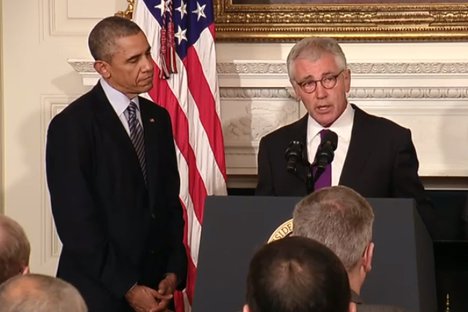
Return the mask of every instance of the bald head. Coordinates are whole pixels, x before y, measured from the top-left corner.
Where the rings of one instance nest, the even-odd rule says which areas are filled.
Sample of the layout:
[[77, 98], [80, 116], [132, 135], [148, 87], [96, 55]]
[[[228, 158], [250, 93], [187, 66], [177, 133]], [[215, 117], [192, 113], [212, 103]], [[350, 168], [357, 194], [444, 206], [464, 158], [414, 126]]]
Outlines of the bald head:
[[52, 311], [57, 312], [87, 312], [87, 308], [85, 303], [79, 292], [70, 284], [58, 278], [37, 274], [27, 274], [13, 277], [0, 286], [0, 305], [2, 312], [48, 312]]

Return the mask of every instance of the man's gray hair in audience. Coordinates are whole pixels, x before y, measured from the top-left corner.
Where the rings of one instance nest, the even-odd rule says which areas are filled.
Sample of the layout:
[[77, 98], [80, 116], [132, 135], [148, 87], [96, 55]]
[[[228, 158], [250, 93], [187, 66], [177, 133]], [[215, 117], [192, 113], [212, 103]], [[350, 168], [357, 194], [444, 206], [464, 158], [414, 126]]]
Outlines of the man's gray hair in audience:
[[14, 220], [4, 215], [0, 215], [0, 284], [12, 277], [29, 271], [30, 243], [22, 227]]
[[0, 286], [0, 311], [5, 312], [87, 312], [87, 308], [85, 302], [76, 288], [70, 284], [58, 278], [39, 274], [27, 274], [13, 277]]
[[296, 206], [293, 216], [293, 235], [314, 239], [324, 244], [332, 250], [341, 260], [348, 271], [352, 270], [362, 257], [364, 251], [372, 239], [372, 229], [374, 218], [374, 214], [372, 208], [365, 198], [350, 188], [343, 186], [334, 186], [319, 190], [309, 195], [300, 201]]

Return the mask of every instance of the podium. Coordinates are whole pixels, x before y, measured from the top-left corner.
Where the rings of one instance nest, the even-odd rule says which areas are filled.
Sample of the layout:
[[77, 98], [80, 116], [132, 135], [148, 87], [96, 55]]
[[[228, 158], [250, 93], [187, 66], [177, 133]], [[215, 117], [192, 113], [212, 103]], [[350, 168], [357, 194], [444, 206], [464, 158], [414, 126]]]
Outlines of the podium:
[[[205, 207], [203, 228], [201, 236], [198, 264], [198, 273], [192, 310], [196, 312], [240, 312], [245, 302], [245, 287], [249, 262], [255, 251], [269, 240], [272, 235], [279, 237], [287, 234], [295, 205], [302, 198], [294, 197], [226, 196], [220, 197], [212, 196], [207, 198]], [[432, 242], [414, 206], [414, 201], [409, 199], [372, 199], [368, 199], [373, 208], [375, 216], [373, 238], [375, 244], [372, 271], [368, 274], [360, 295], [366, 303], [396, 305], [415, 312], [437, 311], [437, 303]]]

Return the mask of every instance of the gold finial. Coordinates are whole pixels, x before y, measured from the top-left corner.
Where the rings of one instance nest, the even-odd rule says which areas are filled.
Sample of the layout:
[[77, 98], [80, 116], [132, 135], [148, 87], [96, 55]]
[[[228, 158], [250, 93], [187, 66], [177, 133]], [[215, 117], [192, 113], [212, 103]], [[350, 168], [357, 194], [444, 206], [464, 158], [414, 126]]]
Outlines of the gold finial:
[[446, 307], [445, 312], [450, 312], [450, 298], [449, 293], [447, 293], [446, 298]]
[[133, 12], [134, 8], [135, 0], [127, 0], [128, 4], [127, 9], [124, 11], [119, 11], [114, 15], [119, 16], [129, 19], [132, 19]]

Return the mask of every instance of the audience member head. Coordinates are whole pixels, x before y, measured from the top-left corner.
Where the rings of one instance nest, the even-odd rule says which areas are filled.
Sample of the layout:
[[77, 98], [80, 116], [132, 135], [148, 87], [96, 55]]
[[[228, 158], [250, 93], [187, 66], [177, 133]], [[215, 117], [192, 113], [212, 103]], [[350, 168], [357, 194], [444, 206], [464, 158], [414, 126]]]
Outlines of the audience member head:
[[130, 100], [139, 94], [149, 91], [153, 85], [153, 60], [151, 54], [151, 48], [145, 35], [139, 26], [132, 21], [122, 17], [112, 16], [104, 19], [97, 23], [90, 33], [88, 40], [89, 49], [95, 60], [94, 68], [110, 86], [126, 95]]
[[79, 292], [70, 284], [58, 278], [37, 274], [28, 274], [11, 278], [6, 282], [0, 286], [0, 306], [2, 312], [86, 312], [87, 308], [85, 303]]
[[0, 284], [12, 277], [19, 274], [24, 274], [29, 272], [30, 243], [22, 227], [14, 220], [4, 215], [0, 215]]
[[370, 271], [373, 252], [372, 231], [374, 216], [373, 210], [369, 203], [359, 194], [346, 186], [335, 186], [321, 189], [307, 196], [296, 205], [293, 215], [293, 235], [315, 239], [330, 248], [341, 260], [350, 275], [351, 288], [358, 293], [366, 275]]
[[345, 110], [348, 104], [347, 95], [350, 89], [351, 74], [347, 66], [345, 55], [336, 40], [329, 38], [313, 38], [309, 37], [301, 40], [292, 48], [287, 58], [287, 64], [289, 79], [296, 93], [296, 97], [302, 101], [311, 117], [318, 123], [324, 127], [329, 127]]
[[244, 312], [310, 312], [314, 311], [327, 312], [335, 312], [348, 311], [350, 299], [350, 289], [346, 272], [341, 262], [331, 250], [316, 241], [301, 237], [286, 237], [263, 246], [254, 256], [250, 263], [247, 281], [246, 305], [244, 307]]

